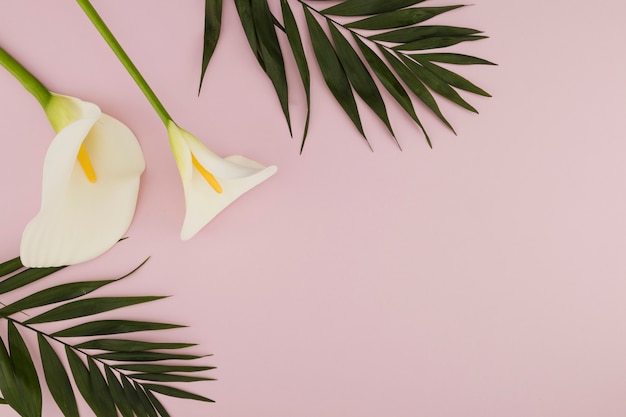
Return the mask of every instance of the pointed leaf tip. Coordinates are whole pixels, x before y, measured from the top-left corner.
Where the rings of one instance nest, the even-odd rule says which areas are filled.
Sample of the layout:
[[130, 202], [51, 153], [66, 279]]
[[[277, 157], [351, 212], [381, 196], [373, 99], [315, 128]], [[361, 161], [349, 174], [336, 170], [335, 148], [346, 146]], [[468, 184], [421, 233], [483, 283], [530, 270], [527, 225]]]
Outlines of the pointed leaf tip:
[[371, 148], [364, 132], [357, 106], [348, 77], [330, 41], [319, 23], [307, 8], [303, 6], [308, 29], [316, 58], [324, 79], [332, 94], [347, 114], [359, 132]]
[[198, 91], [198, 95], [200, 95], [204, 78], [210, 61], [218, 43], [221, 29], [222, 9], [222, 0], [205, 0], [205, 23], [203, 45], [203, 54], [200, 81]]

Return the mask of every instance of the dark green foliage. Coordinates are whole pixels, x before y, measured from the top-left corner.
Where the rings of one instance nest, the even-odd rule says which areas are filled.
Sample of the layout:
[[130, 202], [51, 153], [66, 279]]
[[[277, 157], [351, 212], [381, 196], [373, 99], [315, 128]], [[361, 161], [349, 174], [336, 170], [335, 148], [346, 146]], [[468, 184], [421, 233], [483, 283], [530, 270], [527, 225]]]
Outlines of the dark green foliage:
[[201, 89], [203, 79], [218, 42], [221, 29], [222, 7], [222, 0], [205, 0], [205, 23], [202, 64], [200, 83], [199, 89]]
[[[460, 75], [435, 63], [458, 65], [493, 65], [491, 62], [471, 56], [449, 52], [432, 52], [459, 44], [487, 38], [479, 30], [463, 27], [423, 24], [434, 18], [463, 7], [459, 4], [436, 6], [422, 5], [428, 0], [345, 0], [326, 8], [324, 2], [309, 0], [280, 0], [281, 21], [269, 7], [268, 0], [234, 0], [250, 46], [260, 65], [273, 83], [291, 132], [291, 123], [288, 105], [288, 92], [282, 48], [289, 47], [295, 60], [305, 92], [307, 110], [302, 139], [301, 151], [307, 136], [310, 115], [311, 85], [309, 66], [301, 34], [303, 25], [298, 24], [291, 5], [301, 5], [312, 50], [326, 84], [334, 97], [361, 135], [365, 136], [354, 92], [378, 116], [393, 137], [393, 131], [379, 87], [380, 84], [422, 130], [430, 146], [430, 139], [415, 111], [410, 93], [414, 99], [421, 101], [448, 127], [453, 128], [439, 109], [435, 96], [440, 96], [465, 109], [478, 112], [459, 94], [458, 90], [487, 97], [488, 93]], [[279, 36], [285, 36], [287, 41], [279, 44]], [[212, 38], [211, 33], [205, 33], [205, 38]], [[207, 63], [203, 62], [203, 74]]]
[[323, 29], [308, 8], [304, 7], [304, 11], [311, 40], [316, 57], [325, 80], [330, 90], [346, 113], [350, 118], [363, 137], [365, 137], [357, 106], [350, 84], [348, 77], [331, 43]]
[[[123, 417], [144, 416], [165, 417], [170, 416], [154, 394], [204, 401], [212, 401], [205, 397], [166, 384], [212, 380], [206, 377], [184, 375], [189, 372], [198, 372], [213, 369], [207, 366], [182, 365], [179, 361], [194, 361], [204, 356], [178, 352], [196, 345], [189, 343], [157, 342], [116, 338], [123, 333], [163, 330], [182, 326], [164, 323], [129, 320], [96, 320], [77, 325], [48, 334], [34, 327], [37, 323], [54, 323], [71, 318], [75, 319], [165, 298], [160, 296], [80, 298], [129, 275], [137, 269], [117, 279], [73, 282], [52, 286], [24, 297], [0, 309], [0, 317], [7, 321], [7, 345], [0, 337], [0, 380], [1, 404], [7, 404], [23, 417], [41, 417], [45, 412], [42, 408], [42, 381], [46, 385], [58, 407], [65, 417], [78, 417], [78, 406], [71, 379], [83, 398], [97, 417], [117, 417], [119, 412]], [[0, 264], [0, 291], [7, 293], [50, 275], [63, 268], [24, 268], [18, 258]], [[36, 371], [34, 354], [22, 337], [24, 332], [36, 333], [43, 376]], [[24, 322], [13, 317], [31, 309], [44, 307], [51, 304], [58, 305]], [[76, 337], [105, 336], [86, 340], [74, 345], [64, 337]], [[53, 345], [63, 347], [69, 368], [64, 365]]]

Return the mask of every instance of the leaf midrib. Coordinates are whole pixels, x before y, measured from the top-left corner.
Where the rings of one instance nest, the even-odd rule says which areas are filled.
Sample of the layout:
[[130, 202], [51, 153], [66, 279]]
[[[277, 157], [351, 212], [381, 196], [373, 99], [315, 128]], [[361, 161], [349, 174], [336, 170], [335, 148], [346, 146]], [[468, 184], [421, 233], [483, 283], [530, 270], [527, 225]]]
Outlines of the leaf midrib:
[[131, 373], [130, 375], [126, 374], [119, 369], [114, 366], [109, 364], [101, 359], [97, 358], [95, 355], [91, 355], [83, 350], [72, 345], [58, 338], [44, 332], [30, 325], [10, 317], [4, 317], [7, 321], [11, 322], [36, 333], [52, 340], [83, 355], [96, 361], [105, 367], [111, 370], [115, 370], [117, 373], [122, 374], [128, 378], [139, 384], [143, 386], [140, 381], [135, 380]]
[[303, 0], [296, 0], [296, 1], [323, 18], [333, 23], [334, 25], [339, 26], [353, 35], [358, 37], [361, 39], [374, 44], [381, 48], [383, 48], [390, 52], [395, 54], [399, 54], [404, 55], [400, 52], [396, 51], [384, 44], [377, 41], [373, 40], [362, 34], [353, 29], [346, 27], [346, 25], [339, 22], [335, 19], [325, 14], [321, 11], [316, 9], [307, 3]]

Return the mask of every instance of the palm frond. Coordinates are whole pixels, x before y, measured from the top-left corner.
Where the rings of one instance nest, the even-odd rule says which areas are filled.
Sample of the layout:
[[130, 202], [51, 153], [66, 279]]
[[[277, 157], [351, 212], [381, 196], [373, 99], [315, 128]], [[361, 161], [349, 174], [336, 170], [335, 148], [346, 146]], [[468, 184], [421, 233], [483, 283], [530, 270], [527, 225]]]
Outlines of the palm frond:
[[[66, 320], [87, 317], [133, 305], [155, 301], [165, 297], [159, 296], [108, 297], [85, 297], [90, 293], [127, 277], [143, 265], [146, 261], [122, 277], [106, 280], [81, 281], [54, 285], [26, 296], [0, 308], [0, 318], [7, 321], [7, 345], [0, 336], [0, 390], [3, 398], [1, 403], [7, 404], [23, 417], [40, 417], [42, 413], [42, 385], [47, 385], [49, 392], [64, 416], [79, 417], [78, 406], [72, 382], [97, 417], [117, 417], [119, 412], [123, 417], [144, 416], [165, 417], [170, 416], [156, 396], [162, 395], [208, 402], [209, 398], [174, 387], [168, 384], [212, 380], [203, 376], [188, 376], [189, 372], [198, 372], [214, 369], [209, 366], [186, 365], [188, 361], [198, 360], [204, 357], [184, 352], [195, 343], [161, 342], [120, 338], [121, 334], [169, 329], [183, 326], [175, 324], [129, 320], [90, 320], [68, 327], [61, 323]], [[63, 268], [24, 268], [18, 257], [0, 264], [0, 293], [6, 294], [56, 273]], [[26, 331], [37, 335], [38, 353], [43, 371], [43, 379], [36, 371], [34, 355], [22, 336]], [[40, 309], [55, 304], [52, 308], [21, 322], [13, 316], [36, 308]], [[43, 323], [56, 325], [59, 329], [52, 332], [44, 332], [35, 326]], [[62, 346], [70, 369], [67, 369], [53, 345]], [[88, 338], [78, 343], [72, 343], [70, 339], [76, 337]]]
[[[489, 97], [488, 93], [460, 75], [435, 63], [458, 65], [496, 65], [481, 58], [450, 52], [433, 52], [448, 47], [487, 38], [479, 30], [463, 27], [423, 24], [435, 17], [462, 8], [464, 5], [422, 6], [427, 0], [346, 0], [322, 9], [315, 7], [322, 2], [305, 0], [281, 0], [282, 24], [271, 11], [267, 0], [235, 0], [236, 7], [249, 44], [260, 65], [273, 84], [291, 133], [291, 123], [288, 105], [288, 88], [282, 51], [278, 36], [286, 36], [288, 45], [295, 60], [306, 95], [306, 118], [302, 137], [301, 152], [308, 133], [311, 106], [311, 85], [309, 65], [303, 46], [301, 29], [296, 22], [291, 4], [301, 4], [313, 53], [327, 86], [355, 127], [367, 141], [355, 97], [359, 96], [386, 127], [391, 136], [395, 139], [379, 83], [421, 129], [430, 147], [431, 141], [415, 111], [410, 93], [452, 130], [452, 126], [441, 112], [435, 96], [442, 97], [459, 106], [473, 112], [478, 111], [460, 95], [458, 91]], [[205, 39], [213, 37], [210, 33], [205, 32]], [[203, 75], [209, 60], [203, 63]]]

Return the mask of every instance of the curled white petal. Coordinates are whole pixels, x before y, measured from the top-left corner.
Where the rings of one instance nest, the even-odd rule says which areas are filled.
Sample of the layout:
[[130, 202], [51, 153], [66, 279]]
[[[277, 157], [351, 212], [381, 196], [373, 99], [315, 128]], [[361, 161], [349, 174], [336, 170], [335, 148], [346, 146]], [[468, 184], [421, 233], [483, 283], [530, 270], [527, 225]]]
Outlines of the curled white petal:
[[[130, 225], [135, 209], [138, 193], [140, 176], [145, 168], [142, 152], [134, 134], [125, 125], [113, 118], [100, 112], [97, 106], [76, 99], [79, 105], [84, 102], [82, 118], [68, 123], [59, 123], [64, 125], [50, 145], [44, 162], [41, 207], [39, 213], [29, 222], [24, 231], [21, 244], [21, 258], [24, 265], [31, 267], [58, 266], [79, 263], [99, 256], [115, 244], [124, 234]], [[97, 176], [95, 184], [89, 181], [77, 160], [77, 155], [81, 145], [85, 147]]]
[[[277, 170], [276, 166], [267, 167], [241, 156], [233, 156], [222, 158], [211, 151], [194, 136], [172, 122], [168, 128], [171, 143], [175, 158], [181, 173], [185, 196], [186, 213], [181, 233], [181, 239], [186, 240], [192, 237], [225, 208], [242, 195], [275, 174]], [[215, 190], [192, 164], [192, 154], [199, 163], [213, 175], [222, 188], [221, 193]]]

